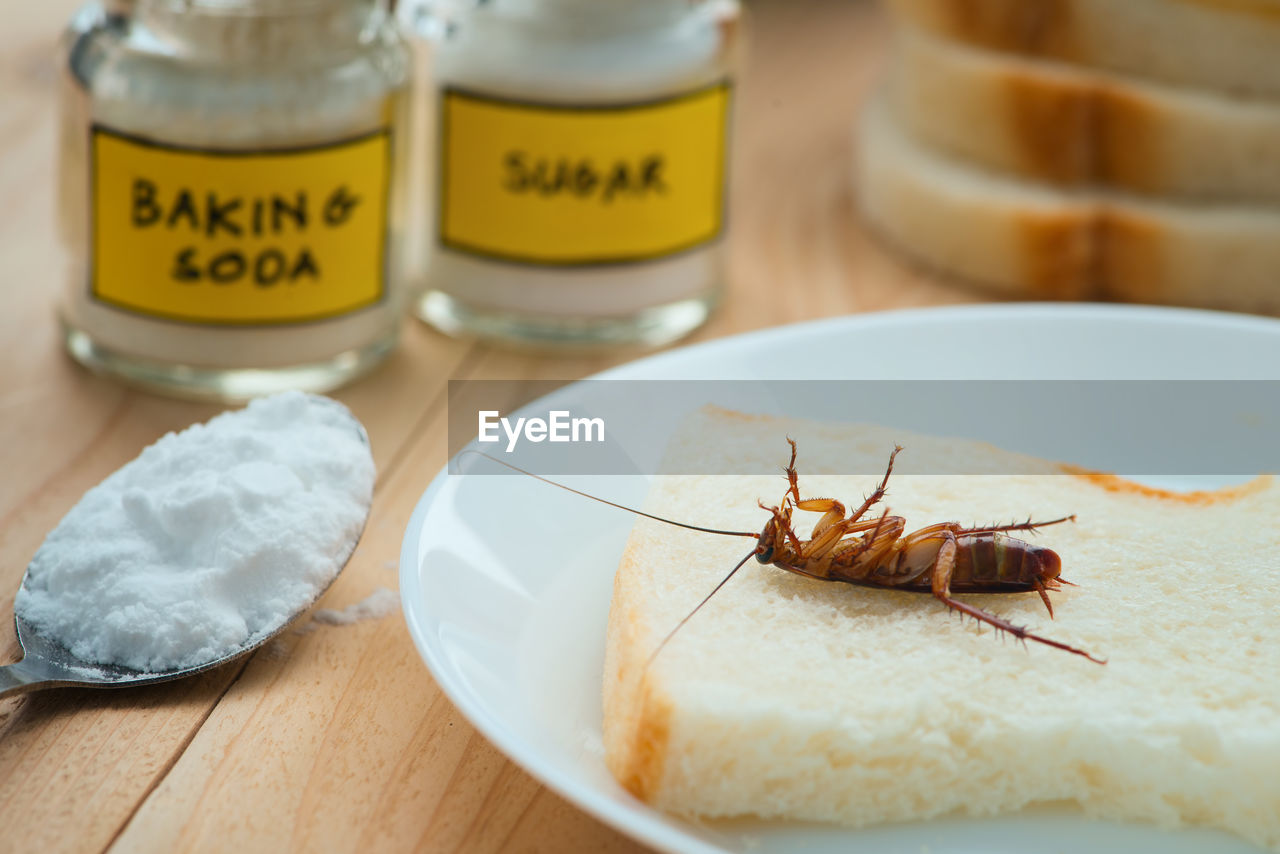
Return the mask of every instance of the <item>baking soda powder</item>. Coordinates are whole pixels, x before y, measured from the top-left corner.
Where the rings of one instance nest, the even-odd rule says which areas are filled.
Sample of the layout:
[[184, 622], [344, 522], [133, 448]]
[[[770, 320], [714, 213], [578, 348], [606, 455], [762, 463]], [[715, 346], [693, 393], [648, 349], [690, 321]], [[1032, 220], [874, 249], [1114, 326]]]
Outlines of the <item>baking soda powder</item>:
[[222, 415], [177, 434], [168, 434], [84, 495], [46, 539], [34, 557], [14, 608], [40, 634], [58, 641], [83, 660], [165, 672], [215, 660], [280, 627], [319, 595], [339, 572], [358, 539], [370, 505], [375, 471], [365, 431], [344, 406], [327, 398], [292, 392], [253, 401], [246, 409]]

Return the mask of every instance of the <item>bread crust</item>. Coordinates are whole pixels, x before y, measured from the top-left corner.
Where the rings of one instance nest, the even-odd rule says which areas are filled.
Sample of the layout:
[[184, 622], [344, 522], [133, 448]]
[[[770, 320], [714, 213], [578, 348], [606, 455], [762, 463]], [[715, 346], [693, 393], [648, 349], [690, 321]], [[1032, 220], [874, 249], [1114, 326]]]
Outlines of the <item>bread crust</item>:
[[[1273, 58], [1280, 54], [1280, 15], [1274, 6], [1253, 0], [1033, 0], [888, 0], [891, 9], [901, 18], [943, 36], [988, 49], [1061, 60], [1099, 69], [1118, 71], [1192, 87], [1267, 96], [1280, 96], [1280, 67]], [[1193, 52], [1183, 48], [1192, 42], [1198, 46]]]
[[[1095, 278], [1096, 223], [1073, 212], [1057, 212], [1029, 211], [1023, 216], [1008, 220], [1012, 250], [1021, 258], [1015, 263], [1030, 294], [1041, 299], [1079, 300], [1092, 298]], [[999, 222], [993, 224], [998, 230]]]
[[671, 702], [648, 681], [646, 649], [651, 648], [653, 631], [644, 616], [642, 568], [635, 557], [643, 539], [633, 532], [624, 551], [616, 576], [607, 629], [603, 702], [603, 732], [607, 767], [624, 788], [642, 800], [649, 800], [659, 788], [670, 735]]
[[908, 25], [898, 31], [886, 90], [895, 116], [915, 138], [982, 166], [1065, 187], [1109, 186], [1147, 194], [1236, 202], [1280, 203], [1280, 109], [1269, 103], [1140, 83], [1113, 75], [1084, 73], [1066, 66], [973, 49], [931, 37]]
[[1088, 470], [1064, 464], [1063, 470], [1102, 489], [1116, 493], [1129, 494], [1167, 503], [1172, 506], [1181, 505], [1205, 506], [1227, 504], [1248, 499], [1274, 488], [1275, 482], [1274, 477], [1269, 475], [1260, 476], [1240, 485], [1218, 489], [1187, 492], [1175, 492], [1145, 485], [1112, 474]]
[[1045, 299], [1117, 300], [1266, 313], [1280, 313], [1280, 294], [1274, 285], [1274, 271], [1280, 268], [1280, 211], [1248, 206], [1175, 204], [1112, 193], [1070, 193], [976, 169], [920, 145], [899, 127], [885, 105], [876, 101], [862, 114], [855, 174], [860, 207], [871, 230], [927, 268], [967, 279], [997, 293]]

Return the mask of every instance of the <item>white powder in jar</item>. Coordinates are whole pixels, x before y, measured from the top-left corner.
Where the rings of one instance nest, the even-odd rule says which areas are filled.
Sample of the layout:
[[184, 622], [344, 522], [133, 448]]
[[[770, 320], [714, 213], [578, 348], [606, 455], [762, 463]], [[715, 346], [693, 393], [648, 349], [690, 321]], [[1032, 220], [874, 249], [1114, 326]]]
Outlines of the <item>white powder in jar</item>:
[[371, 502], [375, 471], [365, 430], [343, 405], [324, 397], [290, 392], [252, 401], [248, 407], [165, 436], [84, 495], [46, 539], [33, 558], [14, 611], [41, 635], [58, 641], [83, 660], [149, 671], [169, 671], [213, 661], [282, 626], [333, 581], [358, 539]]

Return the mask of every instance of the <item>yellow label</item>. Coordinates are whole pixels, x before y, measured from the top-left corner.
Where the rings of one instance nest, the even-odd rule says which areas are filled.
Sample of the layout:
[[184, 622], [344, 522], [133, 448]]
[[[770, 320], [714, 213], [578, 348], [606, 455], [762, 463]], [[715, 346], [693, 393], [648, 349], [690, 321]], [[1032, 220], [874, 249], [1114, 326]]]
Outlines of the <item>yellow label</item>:
[[102, 127], [93, 128], [91, 293], [97, 300], [139, 314], [201, 324], [285, 324], [331, 318], [378, 303], [384, 296], [390, 139], [386, 130], [336, 144], [287, 150], [215, 151], [175, 147], [128, 137]]
[[531, 264], [576, 265], [640, 261], [676, 253], [713, 240], [722, 232], [728, 86], [722, 84], [682, 96], [639, 105], [578, 107], [505, 101], [452, 90], [444, 92], [442, 119], [440, 230], [443, 245], [472, 254]]

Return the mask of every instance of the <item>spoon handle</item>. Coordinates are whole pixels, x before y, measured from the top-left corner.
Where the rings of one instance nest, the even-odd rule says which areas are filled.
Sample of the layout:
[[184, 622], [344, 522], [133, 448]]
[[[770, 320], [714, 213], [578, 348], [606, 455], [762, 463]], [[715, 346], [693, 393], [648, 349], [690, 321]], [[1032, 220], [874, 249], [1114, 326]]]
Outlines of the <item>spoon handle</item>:
[[0, 699], [21, 694], [44, 687], [55, 681], [34, 673], [26, 666], [26, 660], [5, 666], [0, 666]]

